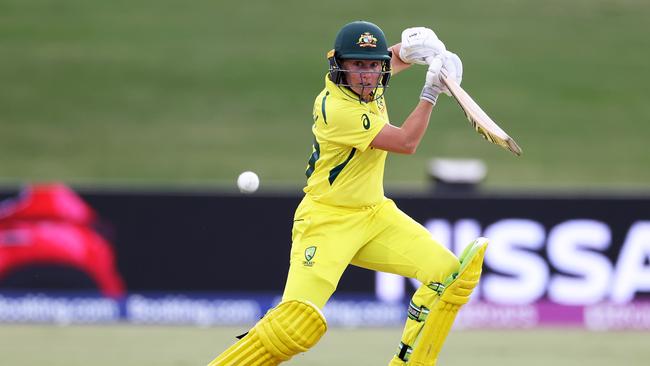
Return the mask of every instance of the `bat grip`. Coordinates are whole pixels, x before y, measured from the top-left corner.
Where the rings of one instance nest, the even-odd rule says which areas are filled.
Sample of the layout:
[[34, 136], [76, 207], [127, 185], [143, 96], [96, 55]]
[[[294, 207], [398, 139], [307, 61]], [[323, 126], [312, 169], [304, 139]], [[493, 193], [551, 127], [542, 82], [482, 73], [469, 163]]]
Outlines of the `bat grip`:
[[[441, 74], [440, 78], [446, 86], [448, 84], [447, 82], [448, 76], [447, 71], [442, 68], [440, 70], [440, 74]], [[430, 65], [436, 57], [441, 58], [440, 56], [430, 56], [425, 58], [425, 60], [428, 65]]]

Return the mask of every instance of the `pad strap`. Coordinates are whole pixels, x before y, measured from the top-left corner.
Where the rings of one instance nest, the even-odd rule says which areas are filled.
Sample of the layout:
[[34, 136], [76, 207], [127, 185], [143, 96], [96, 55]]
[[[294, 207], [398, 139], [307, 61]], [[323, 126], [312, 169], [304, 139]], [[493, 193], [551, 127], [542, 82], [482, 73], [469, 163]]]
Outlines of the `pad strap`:
[[397, 357], [403, 361], [406, 362], [408, 361], [412, 352], [412, 348], [400, 341]]
[[428, 308], [424, 306], [417, 306], [411, 299], [409, 306], [407, 314], [408, 318], [409, 318], [418, 322], [421, 322], [425, 320], [429, 313], [430, 312]]

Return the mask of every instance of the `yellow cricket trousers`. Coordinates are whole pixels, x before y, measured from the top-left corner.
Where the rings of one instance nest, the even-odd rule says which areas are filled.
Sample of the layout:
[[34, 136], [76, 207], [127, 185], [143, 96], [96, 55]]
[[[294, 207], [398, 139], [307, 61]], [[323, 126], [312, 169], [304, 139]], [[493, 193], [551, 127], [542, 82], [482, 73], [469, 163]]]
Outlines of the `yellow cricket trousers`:
[[459, 261], [453, 253], [441, 244], [433, 239], [430, 233], [421, 225], [397, 208], [393, 200], [387, 199], [376, 205], [362, 208], [349, 208], [333, 206], [318, 203], [305, 196], [295, 212], [292, 234], [292, 245], [290, 257], [290, 268], [282, 300], [308, 300], [322, 309], [335, 290], [343, 272], [349, 264], [372, 270], [392, 273], [417, 279], [424, 284], [435, 282], [442, 282], [459, 269]]

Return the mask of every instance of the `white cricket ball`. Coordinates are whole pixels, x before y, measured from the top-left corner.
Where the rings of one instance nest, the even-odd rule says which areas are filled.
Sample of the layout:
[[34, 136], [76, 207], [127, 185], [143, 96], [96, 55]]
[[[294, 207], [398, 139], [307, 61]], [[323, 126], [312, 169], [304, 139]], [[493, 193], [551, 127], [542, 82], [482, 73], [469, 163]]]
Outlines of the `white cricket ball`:
[[253, 193], [258, 189], [259, 185], [259, 178], [255, 172], [249, 171], [245, 171], [239, 175], [237, 181], [237, 185], [241, 193]]

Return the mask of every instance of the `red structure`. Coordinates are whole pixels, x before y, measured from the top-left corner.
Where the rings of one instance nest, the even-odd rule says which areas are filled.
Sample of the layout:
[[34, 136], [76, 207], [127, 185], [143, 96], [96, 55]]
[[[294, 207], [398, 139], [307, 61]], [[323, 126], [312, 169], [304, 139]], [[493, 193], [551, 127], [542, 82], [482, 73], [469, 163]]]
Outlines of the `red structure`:
[[0, 202], [0, 281], [12, 271], [26, 266], [49, 264], [71, 267], [86, 273], [96, 284], [102, 294], [111, 297], [122, 297], [125, 293], [125, 287], [116, 267], [115, 256], [111, 244], [97, 232], [93, 226], [99, 216], [82, 198], [64, 184], [28, 185], [17, 197]]

